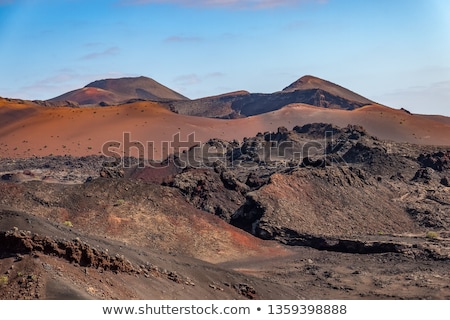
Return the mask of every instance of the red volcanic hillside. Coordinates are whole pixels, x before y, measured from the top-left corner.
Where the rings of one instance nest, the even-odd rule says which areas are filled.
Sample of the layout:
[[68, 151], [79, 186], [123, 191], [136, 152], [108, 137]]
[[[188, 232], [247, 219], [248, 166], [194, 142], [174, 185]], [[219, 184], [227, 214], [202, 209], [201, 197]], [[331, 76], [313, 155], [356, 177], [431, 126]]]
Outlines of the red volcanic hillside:
[[[282, 126], [291, 129], [295, 126], [318, 122], [329, 123], [344, 127], [350, 124], [363, 126], [372, 135], [381, 139], [429, 145], [450, 145], [450, 120], [446, 117], [415, 115], [403, 110], [397, 110], [373, 103], [351, 91], [330, 82], [306, 75], [282, 91], [271, 94], [254, 94], [242, 91], [192, 101], [146, 77], [102, 80], [94, 82], [82, 89], [76, 90], [59, 97], [63, 99], [76, 99], [80, 103], [96, 103], [101, 99], [110, 103], [133, 97], [148, 99], [179, 99], [168, 102], [141, 101], [100, 108], [94, 106], [78, 108], [45, 106], [21, 100], [0, 99], [0, 150], [3, 157], [22, 157], [69, 154], [78, 156], [103, 153], [102, 147], [113, 142], [121, 142], [123, 147], [124, 133], [129, 133], [130, 139], [144, 144], [153, 143], [153, 148], [146, 151], [145, 158], [161, 159], [167, 156], [167, 150], [161, 150], [162, 143], [172, 141], [175, 134], [180, 133], [180, 139], [186, 139], [191, 134], [195, 134], [195, 143], [214, 138], [230, 140], [253, 136], [258, 132], [273, 131]], [[238, 119], [218, 119], [213, 117], [228, 117]], [[125, 155], [129, 152], [119, 148]]]
[[321, 108], [303, 104], [294, 104], [272, 112], [239, 119], [215, 119], [190, 116], [173, 113], [157, 102], [138, 102], [117, 106], [98, 108], [43, 107], [29, 103], [12, 103], [0, 98], [0, 150], [3, 157], [22, 157], [69, 154], [79, 156], [101, 153], [103, 144], [113, 141], [122, 142], [124, 132], [130, 133], [130, 139], [145, 144], [150, 141], [154, 143], [154, 150], [146, 150], [149, 158], [160, 159], [164, 157], [161, 147], [162, 141], [171, 141], [176, 133], [180, 132], [182, 139], [186, 140], [189, 134], [195, 133], [195, 141], [205, 142], [211, 138], [220, 138], [226, 140], [241, 139], [254, 135], [258, 132], [275, 131], [281, 126], [291, 129], [296, 125], [318, 122], [331, 123], [342, 127], [352, 124], [364, 126], [369, 133], [381, 139], [431, 145], [450, 145], [450, 124], [420, 115], [413, 115], [406, 112], [378, 105], [371, 105], [351, 111]]
[[255, 115], [277, 110], [289, 104], [296, 103], [303, 103], [325, 108], [352, 110], [373, 103], [373, 102], [345, 88], [325, 80], [311, 76], [304, 76], [299, 79], [281, 91], [268, 94], [264, 93], [250, 93], [244, 90], [215, 96], [191, 100], [151, 79], [144, 77], [109, 79], [95, 81], [82, 88], [64, 94], [44, 102], [48, 106], [55, 106], [60, 105], [61, 101], [74, 102], [80, 105], [117, 105], [134, 99], [152, 101], [164, 102], [169, 109], [182, 114], [215, 118], [237, 118]]
[[302, 77], [287, 87], [282, 90], [282, 92], [294, 92], [300, 90], [308, 90], [315, 89], [330, 93], [338, 97], [364, 105], [372, 104], [372, 101], [356, 93], [338, 85], [333, 83], [313, 76], [308, 75]]
[[166, 87], [152, 79], [140, 76], [142, 77], [113, 79], [109, 79], [94, 81], [83, 88], [72, 91], [51, 99], [48, 101], [74, 101], [81, 105], [96, 104], [100, 103], [111, 104], [118, 104], [133, 99], [139, 99], [156, 101], [177, 100], [189, 100], [186, 97]]

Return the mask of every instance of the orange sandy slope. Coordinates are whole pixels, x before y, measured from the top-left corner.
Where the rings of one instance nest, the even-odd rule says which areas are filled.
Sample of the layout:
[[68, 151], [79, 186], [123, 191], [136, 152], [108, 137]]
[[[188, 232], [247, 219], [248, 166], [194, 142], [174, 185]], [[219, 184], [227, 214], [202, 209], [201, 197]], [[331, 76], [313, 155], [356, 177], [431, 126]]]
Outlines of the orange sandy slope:
[[[102, 146], [115, 141], [124, 146], [124, 133], [129, 133], [130, 140], [142, 143], [145, 147], [145, 157], [159, 160], [164, 157], [161, 141], [172, 141], [175, 134], [180, 133], [181, 140], [187, 140], [187, 135], [195, 133], [195, 141], [203, 142], [211, 138], [230, 140], [234, 139], [241, 140], [245, 137], [252, 136], [259, 132], [274, 131], [281, 126], [291, 129], [296, 125], [318, 122], [332, 123], [341, 126], [356, 124], [364, 126], [369, 133], [381, 139], [432, 145], [450, 145], [450, 125], [444, 121], [435, 121], [434, 118], [411, 114], [379, 105], [371, 105], [352, 111], [326, 109], [300, 104], [293, 104], [276, 111], [247, 118], [228, 120], [194, 117], [172, 113], [156, 102], [139, 102], [118, 106], [97, 108], [71, 108], [61, 107], [57, 108], [43, 107], [25, 103], [12, 103], [0, 98], [0, 151], [2, 157], [22, 158], [23, 157], [68, 154], [78, 156], [102, 153]], [[147, 148], [148, 142], [153, 142], [153, 150]], [[136, 156], [137, 148], [131, 148], [131, 154]]]

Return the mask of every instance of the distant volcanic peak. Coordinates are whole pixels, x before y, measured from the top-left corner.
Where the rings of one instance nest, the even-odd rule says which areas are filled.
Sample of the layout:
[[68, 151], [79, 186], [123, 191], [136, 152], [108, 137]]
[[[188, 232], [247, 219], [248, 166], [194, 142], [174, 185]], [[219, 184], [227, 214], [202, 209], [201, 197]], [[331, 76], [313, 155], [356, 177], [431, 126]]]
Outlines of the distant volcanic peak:
[[320, 78], [309, 75], [305, 75], [294, 82], [287, 87], [282, 90], [284, 92], [289, 92], [297, 90], [312, 89], [324, 89], [322, 88], [332, 85], [330, 86], [334, 86], [341, 87], [339, 86], [326, 80], [320, 79]]
[[108, 103], [118, 102], [118, 99], [114, 93], [107, 90], [101, 88], [97, 88], [85, 87], [80, 89], [74, 90], [54, 98], [47, 100], [51, 102], [60, 101], [72, 101], [82, 105], [92, 104], [96, 104], [102, 101], [108, 101]]
[[142, 76], [138, 77], [127, 77], [123, 78], [98, 80], [90, 83], [84, 87], [67, 93], [49, 100], [49, 101], [64, 100], [74, 101], [82, 105], [89, 104], [98, 104], [100, 103], [115, 104], [123, 103], [133, 99], [139, 99], [155, 101], [189, 100], [188, 98], [161, 84], [150, 78]]
[[335, 96], [343, 98], [350, 101], [353, 101], [361, 105], [372, 104], [374, 102], [356, 93], [341, 86], [326, 80], [321, 79], [310, 75], [307, 75], [300, 78], [287, 87], [281, 91], [286, 93], [301, 90], [321, 90], [329, 93]]
[[239, 91], [235, 91], [226, 93], [213, 96], [205, 97], [200, 99], [208, 99], [217, 98], [228, 97], [232, 97], [241, 96], [250, 95], [250, 92], [249, 92], [245, 90], [237, 90]]
[[245, 90], [237, 90], [239, 91], [234, 91], [226, 93], [219, 95], [220, 96], [231, 96], [246, 95], [250, 94], [250, 92]]
[[106, 79], [94, 81], [85, 87], [93, 87], [100, 88], [111, 91], [128, 98], [136, 98], [160, 100], [189, 100], [188, 98], [176, 92], [152, 79], [144, 76], [137, 77], [128, 77], [113, 79]]
[[158, 85], [162, 85], [158, 83], [154, 80], [150, 78], [142, 76], [137, 77], [133, 77], [113, 78], [103, 79], [94, 81], [86, 85], [85, 87], [93, 87], [105, 89], [113, 88], [117, 88], [133, 86], [133, 87], [137, 84], [141, 85], [145, 83], [145, 84], [149, 84], [153, 86]]

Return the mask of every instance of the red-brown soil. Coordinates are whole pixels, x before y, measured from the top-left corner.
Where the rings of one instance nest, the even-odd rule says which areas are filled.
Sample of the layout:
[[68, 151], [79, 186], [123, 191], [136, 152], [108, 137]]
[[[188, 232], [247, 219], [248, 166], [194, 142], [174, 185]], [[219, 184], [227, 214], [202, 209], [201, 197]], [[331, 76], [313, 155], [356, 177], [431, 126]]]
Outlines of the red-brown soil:
[[[138, 102], [117, 106], [98, 108], [81, 108], [43, 107], [28, 103], [12, 103], [4, 99], [0, 99], [0, 148], [3, 157], [21, 158], [35, 156], [71, 154], [77, 156], [102, 154], [102, 146], [118, 141], [124, 147], [124, 133], [130, 133], [130, 142], [137, 141], [145, 147], [144, 157], [161, 160], [167, 156], [167, 151], [162, 148], [162, 141], [172, 142], [175, 134], [180, 133], [180, 141], [188, 141], [188, 135], [195, 133], [195, 141], [204, 142], [211, 138], [230, 140], [236, 139], [241, 141], [245, 137], [252, 136], [259, 132], [272, 131], [281, 126], [289, 128], [299, 125], [316, 122], [327, 122], [342, 126], [352, 124], [363, 125], [369, 133], [381, 139], [429, 145], [450, 145], [450, 125], [443, 122], [378, 105], [372, 105], [351, 111], [319, 108], [301, 104], [291, 105], [272, 112], [240, 119], [228, 120], [212, 119], [182, 115], [171, 112], [156, 102]], [[133, 155], [137, 156], [137, 148], [127, 148]], [[123, 149], [111, 148], [111, 150], [123, 153]], [[148, 142], [153, 142], [153, 149], [148, 147]]]
[[107, 79], [95, 81], [80, 89], [74, 90], [49, 100], [50, 102], [61, 101], [70, 101], [75, 102], [81, 105], [114, 104], [119, 104], [131, 99], [141, 99], [157, 101], [176, 100], [185, 100], [187, 98], [150, 78], [142, 77], [111, 79]]
[[364, 105], [372, 104], [372, 101], [336, 84], [313, 76], [304, 76], [299, 79], [287, 87], [283, 89], [283, 92], [292, 92], [298, 90], [319, 89], [333, 94], [336, 96], [360, 103]]
[[[164, 177], [146, 169], [105, 167], [95, 174], [95, 157], [57, 157], [3, 160], [0, 187], [0, 279], [1, 299], [351, 299], [450, 299], [449, 267], [450, 255], [449, 175], [450, 153], [449, 149], [384, 141], [371, 137], [360, 127], [350, 126], [342, 129], [324, 124], [311, 124], [291, 131], [281, 128], [276, 132], [247, 139], [238, 152], [227, 153], [227, 161], [247, 161], [245, 165], [190, 168], [178, 173], [169, 170]], [[334, 132], [334, 140], [321, 144], [331, 149], [322, 162], [320, 149], [307, 161], [303, 158], [296, 166], [293, 159], [262, 158], [256, 155], [273, 143], [291, 141], [293, 150], [301, 149], [303, 143], [324, 140], [324, 132]], [[39, 179], [38, 171], [44, 167], [54, 180]], [[92, 178], [80, 184], [88, 173]], [[249, 158], [256, 162], [250, 166]]]
[[[334, 84], [312, 77], [303, 77], [283, 91], [272, 94], [254, 94], [239, 92], [197, 100], [167, 101], [161, 85], [152, 92], [113, 81], [100, 81], [78, 92], [83, 99], [91, 95], [96, 104], [100, 96], [116, 104], [129, 97], [159, 101], [131, 101], [115, 106], [77, 107], [76, 103], [33, 102], [0, 98], [0, 299], [450, 299], [450, 120], [446, 117], [417, 115], [377, 104]], [[164, 160], [176, 145], [183, 147], [178, 154], [154, 167], [138, 168], [139, 159], [118, 157], [131, 155], [154, 160]], [[204, 143], [206, 154], [190, 147]], [[106, 151], [117, 159], [100, 156]], [[193, 160], [189, 166], [180, 166], [184, 161]], [[217, 110], [209, 110], [209, 106], [217, 103]], [[188, 116], [196, 113], [205, 117]]]

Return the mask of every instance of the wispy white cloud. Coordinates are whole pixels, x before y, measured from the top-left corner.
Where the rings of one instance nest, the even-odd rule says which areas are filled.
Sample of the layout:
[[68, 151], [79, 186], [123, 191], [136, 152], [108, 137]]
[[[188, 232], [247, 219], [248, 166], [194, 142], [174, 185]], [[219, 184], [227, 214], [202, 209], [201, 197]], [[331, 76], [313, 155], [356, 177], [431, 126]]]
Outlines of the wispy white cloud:
[[118, 54], [120, 51], [119, 47], [118, 47], [114, 46], [116, 47], [111, 47], [99, 52], [93, 52], [83, 56], [83, 57], [80, 58], [83, 60], [90, 60], [99, 58], [107, 56], [112, 56]]
[[121, 0], [120, 3], [124, 5], [141, 5], [159, 3], [170, 3], [177, 4], [182, 6], [197, 7], [223, 7], [227, 8], [248, 9], [267, 9], [276, 7], [293, 5], [307, 2], [311, 2], [324, 3], [328, 0]]
[[[199, 74], [195, 73], [180, 75], [174, 78], [172, 86], [173, 89], [179, 92], [185, 92], [185, 93], [189, 92], [195, 94], [196, 97], [205, 96], [203, 90], [201, 89], [205, 82], [206, 83], [210, 84], [215, 82], [226, 76], [226, 74], [218, 71], [214, 71], [216, 72], [212, 72], [204, 74]], [[194, 93], [191, 91], [194, 90]]]
[[204, 81], [211, 81], [214, 79], [221, 78], [225, 76], [225, 74], [221, 72], [215, 71], [217, 72], [212, 72], [202, 75], [196, 74], [196, 73], [181, 75], [177, 77], [172, 81], [178, 85], [185, 86], [189, 86], [199, 84], [203, 82]]
[[17, 91], [16, 96], [17, 97], [25, 99], [42, 99], [41, 95], [36, 93], [46, 92], [50, 95], [58, 95], [66, 91], [65, 88], [70, 87], [70, 83], [77, 80], [81, 76], [73, 70], [68, 68], [59, 70], [52, 75], [42, 79], [37, 80], [30, 84], [22, 87]]
[[169, 43], [175, 43], [192, 42], [200, 42], [204, 40], [200, 37], [192, 36], [179, 36], [173, 35], [175, 36], [171, 36], [165, 39], [164, 38], [164, 42]]
[[179, 85], [183, 85], [183, 86], [187, 85], [191, 85], [200, 83], [203, 80], [201, 80], [199, 75], [195, 74], [188, 74], [186, 75], [181, 75], [175, 78], [174, 81], [176, 83]]
[[73, 70], [69, 69], [63, 69], [53, 75], [38, 81], [34, 84], [43, 85], [45, 85], [63, 83], [71, 81], [79, 76]]
[[89, 83], [96, 80], [108, 78], [116, 78], [128, 76], [137, 76], [132, 74], [126, 74], [118, 72], [94, 73], [79, 73], [75, 70], [69, 68], [65, 68], [57, 71], [48, 77], [41, 79], [35, 81], [14, 91], [6, 92], [5, 96], [13, 98], [17, 98], [33, 100], [40, 99], [49, 99], [60, 95], [66, 92], [83, 87]]
[[211, 73], [207, 73], [209, 74], [205, 75], [205, 78], [217, 78], [225, 76], [225, 74], [221, 72], [213, 72]]
[[89, 43], [85, 43], [84, 46], [85, 47], [89, 48], [96, 47], [104, 45], [102, 42], [87, 42]]

